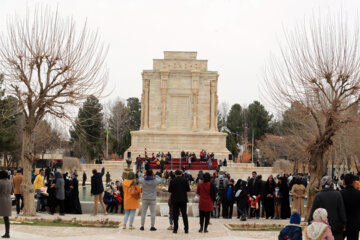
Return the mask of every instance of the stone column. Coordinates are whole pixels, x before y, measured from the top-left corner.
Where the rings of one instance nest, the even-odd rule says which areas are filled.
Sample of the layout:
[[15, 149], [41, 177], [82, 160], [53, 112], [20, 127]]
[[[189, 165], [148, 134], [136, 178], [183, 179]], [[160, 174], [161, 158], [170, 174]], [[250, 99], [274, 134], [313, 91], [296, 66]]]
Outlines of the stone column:
[[198, 128], [198, 105], [199, 87], [200, 73], [197, 71], [192, 71], [192, 86], [193, 102], [193, 106], [192, 111], [193, 115], [192, 124], [192, 128], [193, 130], [197, 130]]
[[216, 131], [216, 82], [215, 80], [211, 80], [210, 85], [210, 130], [212, 131]]
[[145, 79], [144, 82], [144, 90], [143, 94], [144, 100], [144, 108], [143, 122], [144, 120], [143, 128], [145, 129], [149, 128], [149, 93], [150, 81], [149, 79]]
[[165, 129], [166, 127], [166, 117], [167, 99], [167, 84], [169, 72], [165, 71], [160, 73], [161, 81], [161, 102], [162, 106], [161, 115], [161, 129]]

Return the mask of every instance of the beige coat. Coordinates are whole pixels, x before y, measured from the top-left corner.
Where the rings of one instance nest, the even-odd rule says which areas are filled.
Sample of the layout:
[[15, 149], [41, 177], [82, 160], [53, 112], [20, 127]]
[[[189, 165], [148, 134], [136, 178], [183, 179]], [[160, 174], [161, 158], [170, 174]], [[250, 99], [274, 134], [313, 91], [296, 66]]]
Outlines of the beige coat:
[[0, 182], [0, 216], [4, 217], [8, 217], [11, 216], [12, 201], [11, 200], [12, 188], [12, 183], [7, 179], [1, 179]]
[[300, 213], [301, 216], [305, 213], [304, 208], [304, 198], [298, 198], [296, 197], [305, 196], [306, 189], [304, 185], [300, 184], [294, 184], [291, 190], [292, 196], [293, 194], [292, 207], [292, 211], [296, 210], [296, 211]]

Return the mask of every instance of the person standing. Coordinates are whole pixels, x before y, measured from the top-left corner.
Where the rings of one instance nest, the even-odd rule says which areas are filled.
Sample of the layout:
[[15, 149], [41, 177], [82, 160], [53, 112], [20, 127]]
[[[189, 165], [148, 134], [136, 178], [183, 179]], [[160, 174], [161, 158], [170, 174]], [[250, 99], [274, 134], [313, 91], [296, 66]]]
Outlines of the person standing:
[[141, 190], [135, 178], [135, 176], [134, 172], [129, 172], [127, 175], [127, 179], [125, 180], [124, 181], [122, 185], [124, 193], [124, 207], [125, 211], [123, 229], [126, 229], [126, 225], [130, 216], [129, 229], [131, 230], [136, 228], [133, 227], [133, 223], [136, 210], [137, 209], [139, 208], [139, 201], [141, 197]]
[[107, 171], [106, 176], [106, 183], [110, 183], [111, 181], [111, 176], [109, 172], [110, 171]]
[[331, 227], [332, 232], [335, 240], [343, 240], [343, 230], [346, 225], [346, 221], [345, 208], [342, 196], [340, 192], [335, 190], [331, 176], [324, 176], [321, 181], [322, 190], [318, 193], [316, 195], [313, 202], [312, 207], [310, 212], [309, 223], [313, 220], [313, 214], [316, 208], [324, 208], [328, 212], [328, 216], [329, 224]]
[[290, 208], [289, 191], [289, 187], [287, 181], [287, 177], [283, 177], [285, 176], [279, 178], [279, 192], [280, 192], [282, 196], [281, 201], [281, 219], [286, 219], [290, 217], [291, 213]]
[[345, 188], [341, 190], [341, 194], [343, 198], [346, 214], [347, 221], [346, 224], [346, 229], [344, 233], [344, 237], [345, 237], [349, 240], [359, 240], [360, 220], [360, 191], [354, 188], [354, 183], [356, 179], [355, 175], [351, 174], [346, 174], [344, 178], [344, 182]]
[[[256, 199], [259, 203], [261, 196], [261, 183], [260, 179], [257, 178], [257, 174], [256, 171], [253, 171], [252, 174], [252, 178], [248, 181], [248, 185], [249, 197], [256, 196]], [[255, 212], [255, 217], [257, 218], [261, 217], [259, 216], [260, 214], [259, 209], [256, 209], [255, 207], [254, 214]]]
[[82, 187], [86, 187], [86, 183], [87, 177], [85, 170], [83, 173], [82, 186]]
[[175, 173], [175, 179], [171, 180], [169, 186], [168, 190], [171, 194], [171, 201], [173, 206], [174, 220], [174, 226], [173, 233], [177, 233], [178, 229], [179, 209], [181, 212], [182, 216], [184, 225], [184, 229], [185, 233], [188, 233], [189, 228], [188, 224], [187, 207], [187, 200], [188, 202], [187, 194], [190, 190], [190, 187], [188, 182], [183, 176], [183, 174], [181, 170], [176, 170]]
[[0, 171], [0, 216], [2, 216], [5, 224], [5, 234], [1, 237], [4, 238], [10, 238], [10, 223], [9, 218], [11, 215], [12, 202], [11, 199], [12, 189], [12, 185], [9, 179], [8, 178], [8, 172], [6, 171]]
[[136, 159], [136, 167], [137, 167], [136, 171], [138, 172], [142, 170], [142, 163], [140, 155], [138, 155], [138, 157]]
[[292, 187], [291, 192], [293, 196], [292, 207], [292, 211], [296, 211], [300, 213], [300, 215], [304, 215], [302, 214], [305, 213], [304, 208], [304, 200], [306, 192], [306, 190], [305, 186], [301, 183], [301, 179], [298, 177], [297, 177], [291, 181], [294, 181], [294, 183]]
[[[210, 182], [210, 175], [208, 172], [204, 174], [204, 180], [203, 182], [199, 182], [197, 189], [197, 193], [200, 197], [199, 203], [200, 219], [200, 227], [199, 232], [205, 231], [203, 232], [207, 233], [208, 232], [207, 228], [210, 220], [210, 214], [213, 209], [213, 203], [216, 199], [216, 190], [215, 185]], [[205, 225], [204, 223], [205, 220]]]
[[78, 185], [77, 175], [74, 173], [72, 176], [71, 183], [70, 181], [71, 197], [70, 195], [71, 203], [71, 213], [74, 214], [82, 214], [81, 203], [80, 205], [79, 194]]
[[[17, 174], [13, 177], [12, 181], [14, 189], [14, 192], [16, 200], [16, 209], [18, 216], [24, 207], [23, 198], [21, 194], [20, 186], [22, 182], [23, 178], [22, 171], [22, 169], [18, 169], [17, 172]], [[21, 201], [21, 208], [20, 205], [20, 199]]]
[[62, 174], [58, 172], [55, 172], [55, 184], [52, 185], [53, 188], [55, 188], [55, 204], [52, 205], [51, 214], [54, 214], [55, 212], [56, 207], [58, 204], [60, 208], [59, 212], [59, 215], [64, 216], [65, 214], [64, 199], [65, 201], [65, 181]]
[[264, 202], [263, 200], [265, 210], [266, 218], [266, 219], [270, 218], [271, 220], [274, 216], [274, 196], [275, 186], [276, 186], [272, 176], [271, 174], [268, 178], [267, 182], [265, 183], [264, 192]]
[[105, 205], [103, 201], [103, 195], [104, 189], [102, 179], [103, 176], [105, 171], [104, 166], [101, 171], [101, 173], [98, 173], [96, 169], [93, 169], [92, 171], [93, 175], [91, 178], [91, 196], [94, 196], [94, 212], [93, 216], [96, 216], [98, 211], [98, 201], [99, 201], [103, 209], [105, 215], [107, 215], [106, 209]]
[[148, 208], [150, 208], [151, 218], [151, 226], [150, 231], [156, 231], [155, 225], [156, 207], [157, 185], [162, 182], [162, 177], [161, 179], [158, 175], [154, 177], [154, 174], [152, 170], [148, 170], [144, 172], [144, 176], [143, 176], [139, 178], [139, 182], [142, 186], [143, 195], [142, 198], [142, 204], [141, 225], [140, 230], [144, 230], [144, 227], [146, 215]]
[[40, 212], [44, 207], [43, 198], [41, 193], [41, 189], [44, 185], [44, 176], [45, 174], [43, 169], [41, 169], [39, 173], [36, 177], [33, 184], [34, 186], [35, 191], [37, 200], [36, 211], [36, 212]]
[[233, 214], [233, 207], [235, 200], [235, 194], [234, 181], [235, 180], [231, 179], [227, 187], [226, 192], [226, 204], [224, 210], [225, 208], [225, 213], [223, 217], [226, 218], [231, 219]]

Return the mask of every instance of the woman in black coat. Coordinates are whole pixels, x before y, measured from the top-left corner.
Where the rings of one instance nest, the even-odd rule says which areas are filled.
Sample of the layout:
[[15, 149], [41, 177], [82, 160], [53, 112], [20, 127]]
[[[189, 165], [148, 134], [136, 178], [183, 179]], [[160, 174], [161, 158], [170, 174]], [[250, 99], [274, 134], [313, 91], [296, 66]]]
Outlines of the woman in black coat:
[[8, 178], [8, 172], [6, 171], [0, 171], [0, 207], [0, 216], [2, 216], [4, 220], [5, 226], [5, 231], [6, 229], [5, 235], [2, 236], [2, 238], [10, 238], [10, 223], [9, 218], [11, 215], [12, 202], [11, 200], [12, 188], [13, 190], [12, 184]]
[[280, 187], [279, 191], [282, 195], [283, 196], [281, 204], [281, 218], [284, 219], [290, 218], [291, 213], [290, 208], [289, 191], [289, 187], [287, 181], [287, 177], [280, 177], [279, 179], [279, 183]]
[[264, 195], [264, 204], [266, 216], [266, 219], [271, 218], [271, 220], [274, 216], [274, 202], [273, 193], [275, 190], [275, 186], [276, 186], [272, 175], [270, 175], [266, 183], [265, 182]]
[[72, 180], [71, 180], [69, 188], [71, 189], [70, 195], [69, 199], [70, 198], [71, 203], [70, 210], [72, 214], [82, 214], [81, 203], [80, 205], [79, 196], [78, 184], [77, 175], [72, 175]]
[[247, 183], [246, 181], [242, 181], [241, 186], [241, 191], [239, 197], [237, 198], [238, 210], [240, 212], [241, 216], [240, 220], [242, 221], [246, 221], [247, 213], [249, 204], [248, 201], [248, 189], [246, 185]]

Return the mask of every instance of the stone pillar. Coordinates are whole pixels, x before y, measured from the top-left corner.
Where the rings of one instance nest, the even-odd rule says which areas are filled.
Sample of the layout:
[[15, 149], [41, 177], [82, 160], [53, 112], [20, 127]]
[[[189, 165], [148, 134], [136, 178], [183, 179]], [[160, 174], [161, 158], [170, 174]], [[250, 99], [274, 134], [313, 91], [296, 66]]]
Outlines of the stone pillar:
[[144, 102], [144, 106], [143, 111], [144, 109], [143, 120], [144, 121], [143, 128], [145, 129], [149, 128], [149, 93], [150, 81], [149, 79], [145, 79], [144, 82], [144, 88], [143, 95], [144, 99], [143, 104]]
[[192, 71], [192, 86], [193, 102], [193, 106], [192, 113], [193, 111], [192, 122], [192, 128], [193, 130], [197, 130], [198, 128], [198, 103], [199, 89], [200, 73], [197, 71]]
[[217, 119], [216, 112], [216, 81], [214, 80], [213, 79], [210, 83], [210, 130], [212, 131], [216, 131], [216, 117]]
[[161, 112], [161, 129], [165, 129], [166, 127], [166, 117], [167, 99], [167, 84], [169, 72], [165, 71], [160, 73], [161, 81], [161, 105], [162, 103]]

